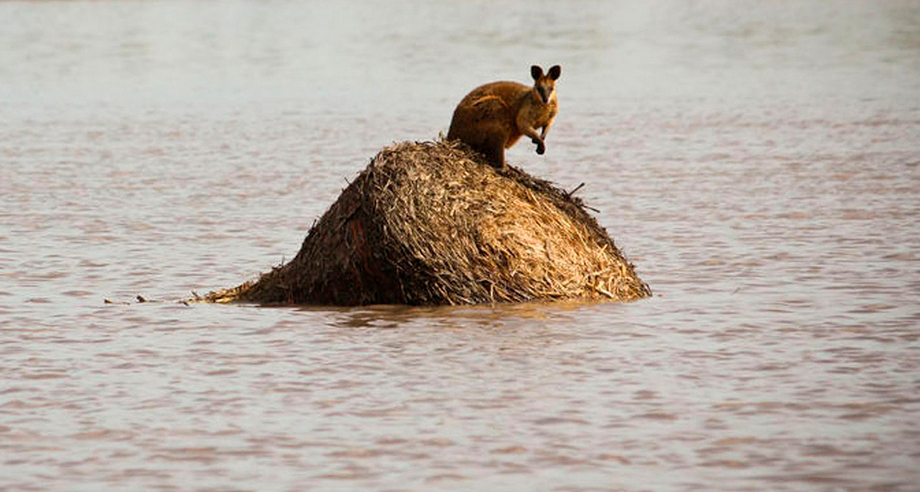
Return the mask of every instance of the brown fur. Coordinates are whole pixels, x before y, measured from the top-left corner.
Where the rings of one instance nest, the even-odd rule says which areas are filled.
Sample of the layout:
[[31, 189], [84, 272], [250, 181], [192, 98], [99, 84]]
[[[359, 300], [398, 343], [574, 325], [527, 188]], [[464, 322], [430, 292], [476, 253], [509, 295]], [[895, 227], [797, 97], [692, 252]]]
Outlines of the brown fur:
[[522, 135], [528, 136], [537, 147], [536, 152], [542, 155], [545, 151], [545, 138], [558, 111], [558, 106], [555, 89], [555, 82], [561, 74], [561, 67], [555, 65], [545, 74], [540, 66], [531, 66], [531, 74], [534, 79], [534, 86], [528, 86], [514, 82], [504, 81], [488, 83], [475, 89], [462, 99], [454, 111], [447, 139], [462, 141], [485, 156], [494, 167], [503, 168], [505, 164], [504, 150], [515, 144]]

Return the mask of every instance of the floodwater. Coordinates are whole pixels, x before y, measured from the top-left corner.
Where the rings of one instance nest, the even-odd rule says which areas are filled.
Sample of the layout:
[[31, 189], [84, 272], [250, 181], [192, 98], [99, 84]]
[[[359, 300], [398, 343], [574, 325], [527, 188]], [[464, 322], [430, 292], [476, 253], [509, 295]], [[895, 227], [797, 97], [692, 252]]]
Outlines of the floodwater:
[[[0, 490], [114, 490], [441, 490], [920, 491], [920, 4], [914, 1], [422, 1], [101, 1], [83, 2], [0, 2]], [[432, 139], [446, 130], [453, 107], [473, 86], [496, 79], [527, 80], [531, 63], [563, 65], [558, 88], [561, 111], [541, 157], [524, 141], [508, 153], [510, 161], [570, 189], [585, 181], [581, 194], [654, 290], [655, 297], [637, 302], [424, 308], [381, 306], [350, 309], [183, 305], [177, 299], [240, 283], [295, 255], [309, 227], [378, 150], [395, 141]], [[135, 295], [166, 302], [134, 303]]]

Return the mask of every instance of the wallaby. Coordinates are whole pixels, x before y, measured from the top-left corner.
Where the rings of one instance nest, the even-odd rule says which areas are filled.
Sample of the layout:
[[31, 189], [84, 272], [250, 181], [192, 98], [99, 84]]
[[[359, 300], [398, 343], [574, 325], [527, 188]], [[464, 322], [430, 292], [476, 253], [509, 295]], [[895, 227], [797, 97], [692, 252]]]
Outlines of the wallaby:
[[558, 111], [555, 84], [561, 73], [561, 66], [555, 65], [545, 74], [540, 66], [535, 65], [530, 68], [534, 82], [533, 87], [509, 81], [492, 82], [478, 87], [464, 97], [455, 109], [447, 136], [447, 140], [460, 140], [484, 155], [493, 166], [500, 168], [505, 167], [504, 149], [509, 148], [523, 135], [528, 136], [537, 147], [536, 152], [541, 155], [545, 153], [545, 138]]

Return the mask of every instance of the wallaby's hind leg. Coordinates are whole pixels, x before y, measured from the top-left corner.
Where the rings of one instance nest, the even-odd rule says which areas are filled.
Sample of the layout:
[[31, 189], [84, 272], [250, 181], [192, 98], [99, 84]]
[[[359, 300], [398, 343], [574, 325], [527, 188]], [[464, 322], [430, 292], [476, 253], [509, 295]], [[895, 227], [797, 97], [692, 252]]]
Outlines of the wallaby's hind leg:
[[493, 135], [475, 149], [484, 155], [489, 163], [494, 167], [501, 169], [505, 167], [503, 138], [499, 135]]
[[499, 142], [490, 145], [486, 148], [484, 153], [491, 165], [499, 169], [503, 169], [505, 167], [504, 150], [504, 146]]

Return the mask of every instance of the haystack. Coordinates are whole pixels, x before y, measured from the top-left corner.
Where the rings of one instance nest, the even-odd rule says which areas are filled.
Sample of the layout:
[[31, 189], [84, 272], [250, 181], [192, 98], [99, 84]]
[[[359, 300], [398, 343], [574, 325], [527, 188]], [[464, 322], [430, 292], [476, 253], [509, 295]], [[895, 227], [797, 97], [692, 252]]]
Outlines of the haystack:
[[211, 293], [198, 300], [217, 302], [237, 301], [267, 304], [365, 305], [374, 304], [444, 305], [576, 299], [631, 300], [649, 296], [651, 292], [607, 234], [585, 210], [581, 200], [514, 167], [498, 171], [463, 144], [443, 141], [418, 143], [405, 142], [383, 149], [344, 191], [308, 233], [297, 256], [254, 281], [231, 289]]

